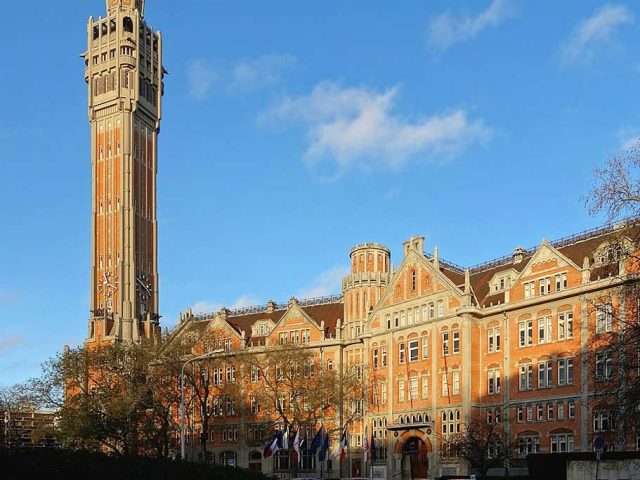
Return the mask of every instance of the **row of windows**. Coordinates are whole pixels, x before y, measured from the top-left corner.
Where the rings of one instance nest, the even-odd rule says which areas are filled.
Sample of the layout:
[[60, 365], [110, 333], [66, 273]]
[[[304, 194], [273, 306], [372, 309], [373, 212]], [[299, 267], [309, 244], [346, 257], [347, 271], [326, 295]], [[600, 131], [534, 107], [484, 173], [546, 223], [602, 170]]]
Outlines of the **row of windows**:
[[[562, 358], [557, 360], [557, 386], [571, 385], [574, 381], [574, 365], [573, 358]], [[553, 386], [553, 360], [545, 360], [537, 364], [538, 377], [537, 388], [547, 388]], [[534, 388], [533, 374], [534, 366], [532, 363], [524, 363], [519, 366], [519, 391], [530, 390]]]
[[297, 344], [301, 343], [305, 344], [310, 342], [310, 329], [304, 329], [300, 330], [296, 330], [285, 332], [279, 332], [279, 345], [292, 344]]
[[[550, 436], [550, 453], [557, 453], [574, 452], [574, 435], [571, 433], [564, 433], [562, 434], [554, 434]], [[518, 452], [519, 456], [523, 457], [529, 454], [538, 453], [540, 452], [540, 435], [528, 435], [518, 437]]]
[[[537, 292], [542, 296], [552, 293], [551, 289], [552, 285], [552, 277], [550, 276], [549, 276], [536, 280], [523, 283], [524, 289], [524, 298], [527, 299], [535, 297]], [[566, 290], [568, 286], [567, 281], [567, 273], [560, 273], [562, 274], [557, 274], [553, 277], [556, 292]]]
[[516, 419], [518, 423], [531, 422], [539, 422], [553, 420], [563, 420], [567, 418], [571, 419], [576, 417], [576, 402], [570, 399], [565, 406], [565, 402], [547, 403], [546, 406], [540, 403], [533, 405], [521, 405], [516, 408]]
[[[406, 383], [403, 377], [398, 378], [398, 401], [401, 402], [428, 398], [429, 384], [428, 375], [424, 374], [418, 379], [417, 375], [411, 376]], [[386, 403], [386, 384], [385, 386], [384, 399], [383, 403]], [[459, 376], [458, 378], [458, 384], [459, 382]]]
[[398, 312], [394, 312], [393, 315], [389, 314], [385, 316], [386, 329], [402, 327], [413, 324], [435, 319], [437, 314], [437, 318], [443, 317], [444, 313], [444, 304], [443, 300], [439, 300], [436, 302], [431, 302], [420, 307], [416, 307]]
[[[557, 336], [557, 340], [565, 340], [573, 338], [574, 333], [573, 312], [565, 312], [557, 314], [557, 327], [556, 332]], [[537, 319], [537, 344], [549, 343], [553, 341], [553, 317], [549, 315]], [[519, 328], [519, 346], [524, 347], [533, 345], [534, 341], [534, 319], [520, 321], [518, 324]]]
[[[117, 23], [115, 19], [111, 19], [107, 24], [106, 20], [99, 24], [94, 25], [93, 30], [93, 41], [97, 40], [102, 37], [115, 33], [117, 30]], [[124, 32], [129, 33], [133, 33], [133, 20], [129, 17], [124, 17], [122, 27]]]

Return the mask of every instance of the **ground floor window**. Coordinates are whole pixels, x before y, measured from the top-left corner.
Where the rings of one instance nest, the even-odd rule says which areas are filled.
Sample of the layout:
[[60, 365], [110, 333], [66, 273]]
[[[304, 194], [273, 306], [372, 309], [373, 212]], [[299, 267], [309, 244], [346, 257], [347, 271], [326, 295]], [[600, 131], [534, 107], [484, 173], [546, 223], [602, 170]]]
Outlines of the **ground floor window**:
[[220, 453], [220, 461], [221, 465], [228, 466], [237, 466], [237, 456], [235, 452], [231, 451], [225, 451]]
[[529, 454], [536, 453], [540, 453], [540, 439], [539, 435], [528, 435], [526, 436], [522, 436], [518, 438], [518, 452], [520, 456], [525, 456]]
[[551, 436], [551, 453], [574, 452], [574, 434], [556, 434]]
[[306, 471], [307, 470], [315, 470], [316, 464], [316, 456], [311, 454], [306, 448], [301, 451], [301, 469]]
[[289, 450], [278, 450], [274, 456], [274, 469], [277, 471], [288, 471], [290, 468], [290, 454]]

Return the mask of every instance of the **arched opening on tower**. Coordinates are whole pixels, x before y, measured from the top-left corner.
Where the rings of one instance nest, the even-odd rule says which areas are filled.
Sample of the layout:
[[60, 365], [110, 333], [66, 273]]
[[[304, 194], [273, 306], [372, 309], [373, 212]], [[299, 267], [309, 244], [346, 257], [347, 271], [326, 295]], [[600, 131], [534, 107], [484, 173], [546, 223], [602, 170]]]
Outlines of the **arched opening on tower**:
[[133, 33], [133, 22], [131, 18], [129, 17], [124, 17], [123, 22], [123, 30], [128, 33]]

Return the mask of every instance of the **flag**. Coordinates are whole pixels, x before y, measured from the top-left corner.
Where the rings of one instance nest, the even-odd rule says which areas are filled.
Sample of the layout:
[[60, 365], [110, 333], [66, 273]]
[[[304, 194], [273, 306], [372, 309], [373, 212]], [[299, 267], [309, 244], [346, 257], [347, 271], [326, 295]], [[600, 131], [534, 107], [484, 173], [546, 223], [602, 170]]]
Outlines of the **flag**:
[[372, 430], [370, 446], [371, 453], [370, 454], [371, 461], [376, 461], [376, 450], [374, 434], [373, 430]]
[[317, 432], [309, 448], [309, 451], [312, 456], [315, 456], [318, 451], [322, 446], [323, 440], [323, 433], [324, 427], [322, 424], [320, 428]]
[[288, 450], [289, 446], [288, 444], [289, 440], [289, 427], [287, 426], [286, 430], [283, 432], [282, 437], [282, 449], [287, 450]]
[[278, 444], [278, 433], [277, 433], [271, 438], [270, 438], [265, 446], [263, 454], [263, 458], [267, 458], [271, 456], [276, 453], [279, 449], [280, 448]]
[[300, 463], [301, 461], [301, 437], [300, 427], [298, 427], [294, 440], [293, 445], [293, 449], [295, 452], [297, 456], [297, 462]]
[[348, 434], [347, 425], [345, 425], [339, 444], [338, 448], [334, 454], [334, 457], [338, 458], [340, 461], [344, 460], [348, 446]]
[[319, 462], [324, 462], [326, 458], [326, 455], [329, 450], [330, 444], [330, 436], [328, 431], [325, 431], [325, 434], [322, 446], [319, 451], [318, 458]]
[[365, 426], [364, 442], [363, 449], [364, 460], [365, 464], [369, 461], [369, 456], [370, 454], [369, 450], [368, 433], [368, 426]]

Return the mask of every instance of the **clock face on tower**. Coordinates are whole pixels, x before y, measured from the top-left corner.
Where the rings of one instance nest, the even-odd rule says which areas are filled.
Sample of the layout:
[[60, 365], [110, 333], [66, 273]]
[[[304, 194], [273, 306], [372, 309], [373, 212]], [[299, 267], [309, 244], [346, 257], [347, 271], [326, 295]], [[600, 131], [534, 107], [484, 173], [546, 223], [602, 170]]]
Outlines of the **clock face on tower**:
[[118, 277], [109, 271], [105, 271], [99, 285], [99, 291], [107, 298], [112, 297], [114, 292], [118, 289]]

